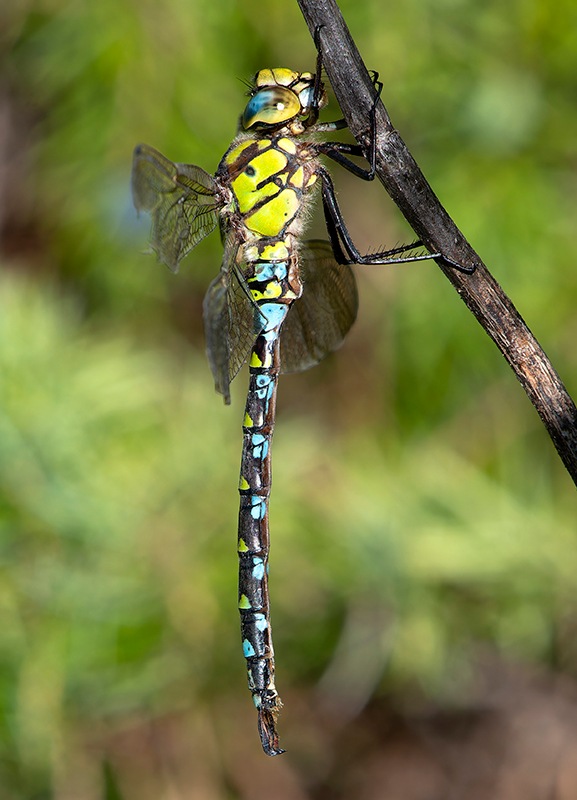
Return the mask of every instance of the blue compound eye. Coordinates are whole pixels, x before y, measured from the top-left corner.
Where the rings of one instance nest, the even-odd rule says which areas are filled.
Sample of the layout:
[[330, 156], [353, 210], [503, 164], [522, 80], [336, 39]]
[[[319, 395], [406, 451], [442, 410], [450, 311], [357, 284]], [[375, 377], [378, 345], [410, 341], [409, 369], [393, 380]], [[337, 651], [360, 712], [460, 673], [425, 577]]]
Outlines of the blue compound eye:
[[281, 87], [268, 87], [258, 91], [249, 101], [242, 116], [242, 125], [245, 130], [257, 125], [276, 125], [288, 121], [301, 113], [301, 104], [298, 97], [291, 90]]
[[310, 86], [300, 91], [298, 95], [299, 99], [302, 109], [306, 110], [310, 108], [313, 100], [314, 91], [312, 86]]

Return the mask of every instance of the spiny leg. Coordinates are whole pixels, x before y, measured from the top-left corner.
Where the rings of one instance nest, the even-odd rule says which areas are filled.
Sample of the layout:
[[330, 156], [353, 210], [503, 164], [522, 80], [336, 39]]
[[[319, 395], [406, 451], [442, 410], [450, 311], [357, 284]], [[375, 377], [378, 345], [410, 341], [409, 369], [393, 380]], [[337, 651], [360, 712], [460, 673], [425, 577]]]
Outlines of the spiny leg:
[[[420, 241], [372, 254], [362, 255], [356, 247], [349, 233], [337, 202], [333, 183], [329, 173], [321, 167], [318, 172], [321, 177], [323, 208], [329, 236], [337, 262], [343, 264], [355, 264], [374, 265], [407, 263], [438, 258], [445, 258], [439, 253], [429, 253], [412, 256], [398, 255], [421, 246]], [[461, 266], [455, 264], [456, 268]]]

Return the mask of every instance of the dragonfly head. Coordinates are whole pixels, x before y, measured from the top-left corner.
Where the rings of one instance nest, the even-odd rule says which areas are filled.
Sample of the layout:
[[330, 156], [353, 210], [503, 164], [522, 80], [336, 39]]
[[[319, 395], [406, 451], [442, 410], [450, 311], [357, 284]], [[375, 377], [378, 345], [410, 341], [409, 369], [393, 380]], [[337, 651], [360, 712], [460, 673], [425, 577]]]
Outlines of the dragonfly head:
[[[306, 117], [310, 114], [314, 101], [314, 75], [308, 72], [300, 73], [284, 68], [262, 69], [256, 74], [251, 91], [251, 97], [241, 118], [242, 127], [246, 130], [255, 127], [281, 127], [296, 119]], [[318, 103], [318, 109], [327, 104], [325, 91], [322, 86]]]

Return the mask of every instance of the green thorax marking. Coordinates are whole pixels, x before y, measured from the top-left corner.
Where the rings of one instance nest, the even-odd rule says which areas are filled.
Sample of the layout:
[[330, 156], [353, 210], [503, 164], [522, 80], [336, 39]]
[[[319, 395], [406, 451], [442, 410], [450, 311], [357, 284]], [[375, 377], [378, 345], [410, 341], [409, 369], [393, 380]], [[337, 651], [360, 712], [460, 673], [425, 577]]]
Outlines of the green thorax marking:
[[244, 226], [250, 233], [269, 238], [281, 237], [289, 224], [303, 211], [303, 198], [316, 181], [316, 161], [305, 146], [300, 146], [293, 140], [285, 136], [266, 138], [243, 135], [241, 141], [236, 139], [222, 161], [218, 171], [222, 180], [229, 185]]

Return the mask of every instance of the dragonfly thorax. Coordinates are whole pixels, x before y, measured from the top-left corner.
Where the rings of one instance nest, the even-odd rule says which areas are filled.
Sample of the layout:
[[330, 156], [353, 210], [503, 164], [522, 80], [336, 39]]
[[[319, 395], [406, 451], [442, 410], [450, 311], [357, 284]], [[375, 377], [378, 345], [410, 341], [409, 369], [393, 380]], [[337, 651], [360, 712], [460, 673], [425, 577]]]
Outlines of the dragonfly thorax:
[[[284, 68], [267, 69], [259, 70], [254, 79], [250, 99], [241, 118], [242, 127], [246, 130], [253, 128], [275, 128], [287, 125], [294, 121], [302, 129], [307, 126], [298, 121], [308, 117], [313, 109], [315, 77], [309, 72], [300, 73]], [[321, 85], [320, 99], [317, 109], [327, 104], [326, 95]]]

